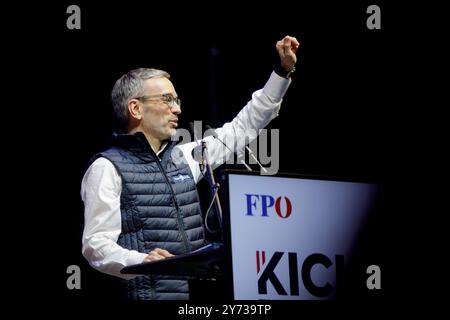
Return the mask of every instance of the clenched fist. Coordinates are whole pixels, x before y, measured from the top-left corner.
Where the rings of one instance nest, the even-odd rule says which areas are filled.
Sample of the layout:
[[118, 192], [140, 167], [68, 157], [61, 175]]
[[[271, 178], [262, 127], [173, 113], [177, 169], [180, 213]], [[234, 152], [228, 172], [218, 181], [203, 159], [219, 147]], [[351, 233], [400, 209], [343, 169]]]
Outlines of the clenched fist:
[[300, 45], [299, 41], [294, 37], [289, 36], [285, 36], [284, 38], [276, 43], [276, 48], [278, 52], [280, 59], [281, 67], [287, 72], [292, 71], [294, 68], [297, 61], [296, 53]]

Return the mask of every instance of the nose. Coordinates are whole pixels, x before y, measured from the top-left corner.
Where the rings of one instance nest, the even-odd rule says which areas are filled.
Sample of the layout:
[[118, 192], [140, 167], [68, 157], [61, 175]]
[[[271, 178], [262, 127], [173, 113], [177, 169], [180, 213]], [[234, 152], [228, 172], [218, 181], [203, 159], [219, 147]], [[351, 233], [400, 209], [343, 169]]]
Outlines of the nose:
[[170, 106], [172, 107], [170, 108], [172, 113], [177, 115], [180, 114], [181, 114], [182, 110], [181, 112], [181, 107], [176, 103], [174, 103]]

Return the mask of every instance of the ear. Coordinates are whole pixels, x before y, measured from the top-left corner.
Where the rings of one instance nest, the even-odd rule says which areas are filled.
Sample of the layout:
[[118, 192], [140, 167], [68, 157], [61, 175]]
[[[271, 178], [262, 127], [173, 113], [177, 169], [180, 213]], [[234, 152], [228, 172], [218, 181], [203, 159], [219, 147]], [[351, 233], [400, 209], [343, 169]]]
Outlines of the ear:
[[130, 118], [138, 120], [140, 120], [142, 119], [142, 115], [140, 105], [137, 99], [131, 99], [128, 103], [128, 109], [130, 116]]

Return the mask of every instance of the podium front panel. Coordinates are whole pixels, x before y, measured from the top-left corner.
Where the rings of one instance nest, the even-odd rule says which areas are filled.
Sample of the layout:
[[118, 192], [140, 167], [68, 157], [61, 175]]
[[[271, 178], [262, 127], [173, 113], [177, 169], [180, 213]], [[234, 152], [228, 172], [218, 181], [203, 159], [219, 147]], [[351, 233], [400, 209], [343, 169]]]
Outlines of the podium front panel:
[[224, 235], [231, 248], [233, 294], [235, 299], [314, 300], [335, 299], [339, 289], [343, 274], [362, 229], [373, 209], [377, 191], [376, 184], [356, 182], [254, 175], [227, 173], [225, 177], [227, 194], [226, 200], [229, 212], [223, 212], [230, 215], [224, 220], [228, 225], [223, 229], [230, 233]]

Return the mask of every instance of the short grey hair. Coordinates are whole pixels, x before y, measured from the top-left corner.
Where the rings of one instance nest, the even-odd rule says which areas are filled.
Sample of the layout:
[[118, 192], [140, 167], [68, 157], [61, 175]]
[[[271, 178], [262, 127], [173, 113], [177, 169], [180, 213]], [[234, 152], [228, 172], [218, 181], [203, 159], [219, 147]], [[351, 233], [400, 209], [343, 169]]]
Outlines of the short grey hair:
[[111, 93], [112, 103], [115, 114], [120, 124], [125, 129], [128, 125], [129, 118], [128, 109], [128, 104], [129, 100], [144, 95], [144, 81], [148, 79], [164, 77], [170, 80], [170, 75], [165, 71], [152, 68], [138, 68], [130, 71], [117, 80]]

